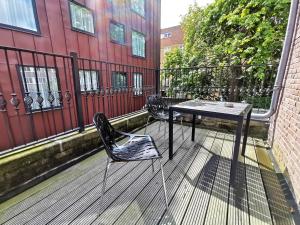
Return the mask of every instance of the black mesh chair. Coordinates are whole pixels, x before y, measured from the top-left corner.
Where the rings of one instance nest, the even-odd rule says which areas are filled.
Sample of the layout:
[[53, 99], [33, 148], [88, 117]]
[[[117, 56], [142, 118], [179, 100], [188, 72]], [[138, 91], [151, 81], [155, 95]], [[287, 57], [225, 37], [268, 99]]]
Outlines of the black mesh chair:
[[[145, 129], [144, 134], [146, 134], [147, 128], [151, 117], [152, 117], [160, 122], [158, 130], [160, 130], [161, 126], [161, 122], [164, 122], [164, 138], [165, 140], [166, 133], [166, 129], [167, 123], [165, 122], [169, 121], [169, 115], [168, 106], [160, 95], [149, 95], [151, 96], [147, 96], [146, 107], [147, 111], [148, 109], [149, 114], [147, 122]], [[173, 120], [180, 118], [181, 124], [182, 135], [182, 139], [184, 139], [184, 133], [182, 121], [183, 121], [183, 115], [179, 113], [175, 112], [173, 114]]]
[[[114, 129], [106, 117], [103, 113], [96, 113], [94, 116], [93, 121], [99, 133], [105, 149], [108, 155], [106, 167], [104, 176], [103, 180], [102, 193], [100, 203], [101, 203], [105, 192], [105, 188], [107, 179], [107, 175], [110, 164], [117, 162], [141, 161], [144, 160], [152, 160], [152, 170], [154, 173], [154, 165], [153, 160], [158, 158], [160, 165], [162, 180], [164, 191], [166, 208], [168, 208], [168, 204], [163, 168], [161, 161], [162, 156], [159, 152], [151, 136], [147, 135], [143, 135], [133, 134], [122, 132]], [[121, 145], [118, 145], [115, 140], [116, 137], [122, 135], [128, 137], [128, 141]]]

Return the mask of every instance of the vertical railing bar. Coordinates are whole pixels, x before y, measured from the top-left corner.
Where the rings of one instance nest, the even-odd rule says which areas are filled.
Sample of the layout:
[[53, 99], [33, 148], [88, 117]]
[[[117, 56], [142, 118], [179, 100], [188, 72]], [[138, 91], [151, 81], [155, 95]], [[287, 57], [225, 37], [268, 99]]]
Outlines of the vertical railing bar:
[[84, 131], [84, 125], [82, 107], [82, 102], [81, 93], [80, 80], [78, 66], [78, 58], [77, 53], [73, 52], [71, 52], [71, 61], [73, 78], [74, 84], [75, 102], [76, 107], [77, 119], [78, 123], [79, 131], [80, 132]]
[[66, 129], [64, 117], [63, 108], [63, 97], [61, 87], [60, 79], [60, 75], [59, 70], [57, 64], [57, 56], [54, 55], [53, 57], [54, 61], [55, 69], [57, 72], [56, 76], [58, 84], [58, 95], [60, 107], [61, 117], [62, 119], [63, 131], [67, 130]]
[[64, 73], [64, 75], [66, 83], [66, 90], [65, 97], [67, 101], [68, 106], [68, 110], [70, 119], [71, 128], [73, 131], [73, 124], [71, 111], [70, 106], [70, 92], [68, 82], [67, 76], [66, 65], [66, 57], [63, 57]]
[[[9, 137], [11, 147], [15, 147], [16, 146], [16, 142], [11, 125], [11, 124], [7, 108], [6, 103], [5, 105], [5, 109], [3, 111], [6, 116], [6, 120], [5, 118], [4, 120], [8, 129], [7, 128], [7, 132]], [[6, 62], [9, 75], [9, 77], [10, 85], [12, 89], [12, 93], [11, 95], [12, 97], [11, 102], [13, 99], [16, 95], [14, 87], [12, 80], [10, 67], [9, 62], [8, 56], [7, 49], [4, 49], [5, 57]], [[3, 97], [4, 99], [4, 94]], [[0, 92], [1, 94], [1, 90]]]
[[36, 82], [37, 94], [37, 101], [39, 104], [41, 114], [43, 123], [42, 122], [46, 136], [49, 136], [46, 128], [45, 125], [44, 121], [45, 121], [43, 108], [43, 104], [42, 104], [44, 100], [41, 96], [39, 85], [38, 77], [37, 72], [37, 68], [34, 52], [32, 52], [32, 57], [34, 66], [34, 70]]
[[25, 86], [25, 94], [24, 101], [26, 105], [26, 107], [25, 111], [29, 110], [29, 122], [31, 126], [31, 130], [33, 139], [35, 142], [37, 139], [37, 137], [35, 131], [35, 127], [34, 123], [32, 110], [31, 105], [33, 100], [31, 96], [29, 95], [28, 86], [27, 86], [25, 74], [23, 60], [22, 56], [22, 52], [19, 50], [18, 49], [20, 60], [22, 71], [22, 75]]
[[[46, 56], [44, 53], [43, 56], [45, 67], [46, 77], [47, 81], [48, 93], [48, 98], [47, 100], [49, 101], [51, 109], [53, 122], [55, 133], [57, 136], [57, 131], [56, 127], [54, 111], [53, 102], [54, 101], [50, 102], [49, 100], [51, 93], [52, 95], [51, 90], [50, 83], [49, 79], [48, 68], [46, 57]], [[51, 132], [52, 134], [51, 129], [48, 113], [47, 114], [47, 119], [50, 130], [50, 134]], [[55, 69], [56, 71], [56, 66]], [[57, 77], [57, 74], [56, 75]]]

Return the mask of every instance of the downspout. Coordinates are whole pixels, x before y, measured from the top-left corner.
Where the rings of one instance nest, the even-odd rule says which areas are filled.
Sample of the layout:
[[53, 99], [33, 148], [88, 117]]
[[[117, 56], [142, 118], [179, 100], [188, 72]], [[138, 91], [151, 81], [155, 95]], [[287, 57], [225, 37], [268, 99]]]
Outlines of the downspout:
[[270, 108], [267, 112], [263, 114], [253, 113], [252, 115], [252, 119], [257, 120], [269, 120], [270, 118], [276, 111], [281, 90], [282, 90], [282, 86], [288, 61], [291, 48], [294, 35], [295, 26], [297, 17], [298, 6], [299, 0], [292, 0], [290, 8], [289, 19], [288, 17], [288, 22], [284, 44], [281, 56], [277, 74], [274, 86], [271, 102]]

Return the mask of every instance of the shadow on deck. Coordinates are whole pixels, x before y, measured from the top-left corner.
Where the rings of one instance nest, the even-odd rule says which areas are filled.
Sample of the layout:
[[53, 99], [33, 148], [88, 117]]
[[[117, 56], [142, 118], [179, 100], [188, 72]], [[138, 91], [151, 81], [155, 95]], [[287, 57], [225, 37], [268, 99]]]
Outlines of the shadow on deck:
[[231, 157], [234, 135], [230, 134], [202, 129], [196, 129], [196, 142], [191, 142], [191, 127], [185, 127], [185, 139], [181, 139], [181, 131], [178, 125], [174, 125], [174, 160], [168, 160], [167, 142], [163, 141], [163, 128], [158, 133], [158, 122], [149, 126], [148, 133], [152, 136], [163, 155], [163, 163], [169, 200], [169, 211], [165, 210], [164, 199], [158, 162], [155, 162], [155, 172], [152, 174], [151, 161], [141, 162], [119, 163], [113, 164], [110, 168], [106, 192], [101, 207], [99, 203], [106, 157], [104, 150], [0, 205], [0, 224], [133, 224], [184, 224], [188, 225], [209, 224], [294, 224], [276, 173], [270, 168], [261, 168], [258, 162], [256, 152], [257, 140], [249, 137], [245, 157], [241, 157], [235, 187], [229, 185], [229, 177], [231, 162]]

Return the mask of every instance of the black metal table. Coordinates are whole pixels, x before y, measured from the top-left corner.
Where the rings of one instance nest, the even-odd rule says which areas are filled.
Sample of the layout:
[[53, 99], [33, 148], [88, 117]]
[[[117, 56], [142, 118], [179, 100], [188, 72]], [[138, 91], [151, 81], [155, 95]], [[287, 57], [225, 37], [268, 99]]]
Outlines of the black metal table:
[[240, 146], [243, 127], [244, 122], [244, 118], [246, 117], [246, 121], [243, 141], [242, 150], [242, 155], [244, 155], [246, 147], [250, 120], [251, 116], [252, 108], [252, 104], [242, 103], [238, 103], [218, 102], [214, 101], [194, 100], [183, 102], [169, 107], [169, 159], [171, 160], [173, 157], [173, 112], [178, 112], [190, 114], [193, 114], [192, 129], [192, 142], [195, 138], [195, 126], [196, 116], [199, 115], [207, 117], [212, 117], [222, 119], [232, 120], [237, 122], [236, 134], [235, 143], [232, 155], [232, 162], [231, 167], [230, 182], [234, 183], [238, 161], [238, 157], [240, 153]]

